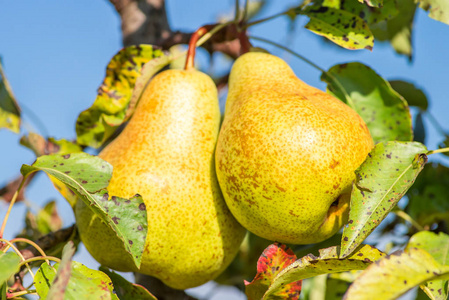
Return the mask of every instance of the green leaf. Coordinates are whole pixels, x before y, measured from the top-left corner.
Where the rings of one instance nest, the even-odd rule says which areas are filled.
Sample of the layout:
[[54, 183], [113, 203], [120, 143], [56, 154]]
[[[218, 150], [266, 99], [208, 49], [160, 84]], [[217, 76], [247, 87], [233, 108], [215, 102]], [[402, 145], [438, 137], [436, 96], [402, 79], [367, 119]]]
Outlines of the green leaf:
[[140, 267], [147, 231], [147, 217], [146, 208], [141, 196], [137, 195], [130, 199], [126, 199], [118, 197], [112, 196], [110, 201], [105, 188], [108, 184], [112, 174], [112, 166], [101, 158], [83, 153], [75, 153], [64, 155], [51, 155], [39, 157], [32, 166], [23, 165], [21, 169], [23, 176], [28, 176], [31, 172], [40, 171], [44, 171], [66, 185], [80, 197], [89, 208], [104, 222], [113, 230], [122, 241], [126, 250], [131, 257], [138, 268]]
[[334, 8], [322, 6], [323, 7], [309, 6], [304, 10], [296, 12], [308, 16], [310, 20], [305, 27], [316, 34], [323, 36], [340, 46], [344, 48], [353, 50], [358, 49], [365, 49], [372, 50], [374, 43], [374, 38], [366, 22], [358, 16], [346, 11]]
[[[257, 263], [257, 273], [252, 282], [245, 281], [246, 288], [245, 289], [245, 293], [249, 300], [257, 300], [262, 298], [276, 276], [284, 269], [296, 260], [296, 256], [290, 248], [283, 244], [275, 243], [269, 246], [264, 250]], [[295, 281], [287, 284], [277, 291], [276, 296], [278, 297], [292, 299], [298, 299], [301, 291], [301, 281]]]
[[40, 156], [31, 166], [27, 165], [22, 165], [21, 172], [24, 177], [28, 176], [30, 173], [38, 171], [43, 171], [52, 176], [81, 193], [95, 193], [107, 187], [112, 174], [112, 166], [107, 162], [98, 157], [90, 155], [86, 153], [75, 153], [63, 155], [56, 154]]
[[409, 106], [415, 106], [423, 110], [427, 110], [428, 105], [428, 101], [426, 95], [422, 90], [418, 88], [412, 83], [400, 80], [390, 80], [389, 82], [392, 88], [402, 96], [407, 102]]
[[5, 282], [3, 285], [0, 285], [0, 299], [7, 299], [7, 286]]
[[338, 300], [342, 299], [343, 296], [348, 288], [349, 284], [348, 282], [341, 280], [331, 278], [327, 278], [326, 285], [325, 294], [325, 298], [324, 296], [323, 300]]
[[20, 115], [21, 117], [20, 109], [16, 101], [11, 88], [7, 80], [3, 70], [1, 59], [0, 60], [0, 128], [6, 128], [18, 134], [20, 130]]
[[370, 28], [374, 36], [377, 41], [389, 41], [394, 49], [397, 53], [407, 55], [411, 59], [413, 54], [412, 47], [412, 29], [415, 15], [416, 5], [414, 0], [396, 0], [399, 13], [391, 19], [374, 24], [371, 25]]
[[[303, 282], [303, 292], [301, 295], [301, 299], [306, 300], [341, 300], [348, 287], [350, 283], [346, 281], [334, 278], [331, 276], [339, 273], [334, 274], [325, 274], [316, 276], [312, 278], [306, 279]], [[307, 292], [306, 288], [310, 288]]]
[[133, 300], [137, 299], [142, 300], [157, 300], [157, 298], [150, 293], [147, 289], [140, 285], [131, 283], [121, 276], [114, 272], [104, 267], [100, 267], [100, 270], [109, 276], [113, 283], [115, 292], [120, 300]]
[[377, 260], [384, 255], [384, 254], [377, 249], [371, 246], [363, 245], [349, 257], [342, 259], [339, 258], [340, 251], [340, 247], [336, 246], [329, 248], [320, 250], [320, 256], [316, 257], [310, 254], [298, 260], [287, 267], [283, 270], [275, 277], [273, 282], [265, 294], [263, 299], [285, 299], [283, 298], [277, 297], [277, 293], [282, 290], [283, 286], [290, 283], [323, 274], [327, 274], [347, 271], [352, 270], [362, 270], [369, 266], [372, 262]]
[[428, 253], [422, 249], [414, 248], [410, 248], [403, 252], [396, 252], [381, 259], [367, 268], [354, 282], [349, 288], [343, 299], [374, 300], [385, 300], [396, 299], [403, 294], [412, 288], [430, 280], [442, 279], [447, 280], [449, 277], [449, 266], [442, 266]]
[[406, 101], [390, 86], [388, 82], [381, 77], [373, 70], [367, 66], [356, 62], [351, 63], [334, 65], [327, 73], [322, 74], [321, 79], [327, 83], [328, 92], [332, 94], [353, 108], [363, 119], [367, 125], [375, 143], [394, 140], [407, 141], [412, 141], [412, 135], [411, 118]]
[[341, 8], [341, 0], [323, 0], [321, 3], [322, 6], [327, 7], [339, 9]]
[[76, 123], [77, 140], [79, 144], [97, 148], [101, 146], [116, 130], [125, 120], [126, 111], [137, 79], [141, 74], [143, 65], [154, 58], [165, 55], [163, 51], [152, 45], [138, 45], [136, 46], [130, 46], [121, 50], [112, 58], [107, 67], [105, 79], [99, 88], [97, 97], [91, 107], [80, 114]]
[[[113, 286], [111, 281], [107, 275], [100, 271], [92, 270], [77, 262], [71, 262], [71, 275], [68, 283], [66, 287], [64, 299], [71, 300], [86, 299], [87, 294], [90, 299], [118, 299], [116, 295], [113, 292]], [[34, 279], [34, 283], [37, 292], [41, 299], [46, 299], [52, 285], [51, 283], [54, 282], [56, 275], [55, 269], [59, 270], [59, 264], [55, 264], [54, 268], [45, 263], [43, 263], [37, 272]]]
[[429, 17], [449, 25], [449, 1], [445, 0], [419, 0], [419, 6], [426, 11], [429, 12]]
[[[28, 136], [22, 136], [20, 143], [34, 152], [37, 157], [44, 155], [53, 154], [66, 154], [82, 152], [82, 148], [78, 145], [69, 141], [62, 139], [58, 140], [51, 138], [47, 140], [38, 134], [34, 133], [29, 133]], [[55, 187], [61, 194], [70, 204], [73, 207], [76, 202], [76, 195], [64, 184], [52, 176], [49, 176]]]
[[1, 286], [6, 283], [8, 279], [16, 273], [19, 272], [19, 265], [21, 261], [20, 257], [14, 252], [10, 252], [3, 253], [5, 252], [0, 252], [0, 286]]
[[342, 241], [342, 257], [348, 256], [380, 223], [396, 205], [413, 183], [427, 161], [427, 150], [425, 146], [416, 142], [387, 142], [377, 144], [369, 154], [366, 160], [356, 171], [356, 178], [351, 195], [350, 211], [348, 224], [344, 227]]
[[105, 191], [88, 196], [83, 196], [83, 200], [88, 199], [89, 202], [84, 201], [91, 209], [117, 233], [117, 235], [122, 241], [127, 251], [131, 256], [137, 268], [140, 268], [141, 260], [145, 245], [147, 233], [147, 215], [146, 208], [141, 196], [137, 194], [133, 197], [128, 199], [112, 196], [110, 200], [108, 200], [109, 195]]
[[75, 252], [75, 248], [73, 242], [69, 241], [64, 247], [62, 254], [62, 258], [60, 263], [55, 277], [53, 281], [47, 296], [47, 300], [64, 299], [65, 292], [71, 276], [71, 261], [73, 256]]
[[[382, 7], [384, 5], [383, 0], [357, 0], [361, 3], [364, 3], [368, 5], [368, 6], [375, 7]], [[387, 0], [387, 2], [391, 1], [392, 0]]]
[[342, 9], [360, 17], [371, 27], [374, 24], [391, 19], [399, 13], [395, 0], [389, 0], [385, 2], [383, 6], [379, 7], [371, 7], [360, 3], [356, 0], [347, 0], [341, 2], [341, 9]]
[[39, 211], [36, 220], [37, 228], [40, 233], [44, 235], [49, 233], [54, 232], [62, 228], [62, 221], [58, 213], [55, 201], [49, 201], [44, 207], [44, 208]]
[[[415, 248], [419, 248], [426, 251], [440, 264], [444, 266], [449, 266], [449, 236], [441, 232], [438, 234], [426, 231], [422, 231], [412, 236], [409, 241], [406, 249]], [[428, 281], [425, 286], [420, 286], [431, 299], [440, 300], [446, 300], [448, 297], [448, 280], [437, 280], [435, 281]]]
[[441, 221], [449, 220], [449, 201], [447, 201], [447, 196], [449, 193], [449, 169], [442, 165], [427, 165], [424, 169], [412, 187], [407, 194], [409, 199], [409, 203], [407, 207], [407, 211], [413, 219], [415, 219], [421, 226], [428, 226]]

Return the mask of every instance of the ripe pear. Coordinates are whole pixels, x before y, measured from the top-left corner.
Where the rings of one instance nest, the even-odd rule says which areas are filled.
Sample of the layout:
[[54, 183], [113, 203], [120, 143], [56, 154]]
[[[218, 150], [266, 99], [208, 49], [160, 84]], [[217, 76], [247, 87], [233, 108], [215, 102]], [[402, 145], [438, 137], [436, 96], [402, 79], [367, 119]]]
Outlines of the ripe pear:
[[216, 168], [218, 179], [228, 207], [239, 222], [251, 232], [266, 239], [293, 244], [307, 244], [319, 242], [328, 238], [337, 232], [347, 220], [351, 187], [355, 177], [354, 172], [365, 159], [373, 145], [369, 130], [359, 115], [343, 102], [324, 92], [308, 85], [296, 77], [293, 71], [282, 59], [267, 53], [250, 52], [239, 57], [234, 64], [231, 71], [224, 119], [217, 144], [216, 155]]
[[237, 253], [246, 231], [235, 219], [227, 208], [218, 184], [215, 172], [214, 152], [219, 130], [220, 118], [217, 91], [215, 85], [208, 75], [195, 70], [167, 70], [155, 76], [145, 90], [132, 118], [121, 134], [98, 155], [113, 165], [113, 174], [108, 189], [110, 195], [129, 198], [138, 193], [142, 196], [147, 208], [148, 224], [148, 232], [140, 270], [137, 270], [118, 238], [82, 201], [78, 201], [76, 207], [76, 217], [81, 238], [87, 249], [95, 259], [103, 265], [119, 271], [134, 271], [159, 278], [167, 285], [176, 289], [184, 289], [197, 286], [215, 278], [228, 266]]

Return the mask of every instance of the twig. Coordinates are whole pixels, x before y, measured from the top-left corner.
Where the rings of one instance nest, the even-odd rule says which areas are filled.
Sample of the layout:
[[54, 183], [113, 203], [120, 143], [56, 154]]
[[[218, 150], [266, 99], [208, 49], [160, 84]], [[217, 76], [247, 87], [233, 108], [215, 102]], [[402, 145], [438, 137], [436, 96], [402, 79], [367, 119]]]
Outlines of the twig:
[[[55, 232], [52, 232], [40, 238], [36, 242], [37, 246], [41, 248], [44, 252], [52, 248], [61, 243], [67, 242], [72, 235], [75, 229], [75, 224], [67, 228], [61, 229]], [[37, 256], [41, 254], [39, 250], [33, 246], [28, 246], [28, 247], [20, 251], [25, 259], [29, 259], [33, 257]]]

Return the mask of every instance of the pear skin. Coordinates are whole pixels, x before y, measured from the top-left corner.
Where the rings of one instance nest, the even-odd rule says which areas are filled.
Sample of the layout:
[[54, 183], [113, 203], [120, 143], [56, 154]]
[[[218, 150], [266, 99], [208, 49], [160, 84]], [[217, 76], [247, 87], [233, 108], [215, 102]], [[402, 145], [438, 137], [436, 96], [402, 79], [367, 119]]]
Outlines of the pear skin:
[[141, 195], [146, 205], [148, 218], [148, 232], [140, 270], [135, 267], [118, 238], [82, 201], [78, 200], [76, 207], [76, 217], [81, 239], [92, 256], [103, 265], [119, 271], [134, 271], [156, 277], [172, 288], [181, 289], [195, 287], [215, 278], [228, 266], [237, 253], [246, 231], [235, 219], [227, 208], [218, 184], [215, 172], [214, 152], [219, 130], [220, 116], [217, 93], [214, 83], [206, 74], [193, 70], [168, 70], [156, 75], [145, 90], [132, 118], [121, 134], [100, 153], [100, 157], [112, 164], [113, 174], [108, 189], [110, 195], [129, 198], [137, 193]]
[[373, 147], [373, 141], [366, 125], [357, 113], [338, 99], [301, 81], [281, 58], [265, 53], [251, 52], [238, 57], [230, 73], [229, 88], [224, 119], [216, 148], [216, 168], [218, 179], [228, 207], [239, 222], [251, 232], [266, 239], [291, 244], [307, 244], [320, 242], [335, 234], [348, 219], [350, 193], [356, 170]]

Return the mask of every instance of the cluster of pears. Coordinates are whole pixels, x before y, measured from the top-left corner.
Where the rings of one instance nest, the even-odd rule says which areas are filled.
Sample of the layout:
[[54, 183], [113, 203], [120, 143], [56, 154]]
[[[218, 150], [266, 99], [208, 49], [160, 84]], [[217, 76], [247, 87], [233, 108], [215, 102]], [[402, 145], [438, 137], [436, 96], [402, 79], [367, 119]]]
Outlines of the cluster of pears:
[[220, 114], [216, 87], [210, 77], [194, 69], [164, 71], [155, 76], [146, 88], [132, 118], [120, 135], [98, 155], [113, 165], [113, 174], [108, 190], [110, 195], [128, 198], [139, 192], [145, 202], [148, 216], [148, 232], [141, 267], [138, 271], [118, 238], [82, 201], [78, 201], [75, 212], [81, 238], [88, 250], [101, 264], [120, 271], [135, 271], [156, 277], [173, 288], [184, 289], [200, 285], [218, 276], [230, 263], [237, 253], [247, 229], [260, 236], [275, 241], [300, 244], [319, 242], [333, 235], [347, 219], [349, 194], [355, 170], [363, 161], [374, 144], [364, 122], [353, 110], [335, 98], [300, 81], [284, 61], [270, 54], [251, 52], [238, 57], [231, 71], [225, 117], [220, 131]]

